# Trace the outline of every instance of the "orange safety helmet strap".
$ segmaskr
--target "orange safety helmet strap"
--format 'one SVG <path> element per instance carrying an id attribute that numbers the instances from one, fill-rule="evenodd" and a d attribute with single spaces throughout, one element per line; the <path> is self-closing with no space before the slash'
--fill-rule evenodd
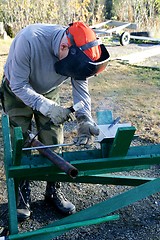
<path id="1" fill-rule="evenodd" d="M 84 51 L 95 46 L 96 46 L 100 45 L 100 41 L 97 39 L 98 40 L 94 40 L 85 44 L 81 46 L 78 47 L 83 51 Z M 66 34 L 68 38 L 69 38 L 72 45 L 76 45 L 76 44 L 72 35 L 69 31 L 66 31 Z"/>

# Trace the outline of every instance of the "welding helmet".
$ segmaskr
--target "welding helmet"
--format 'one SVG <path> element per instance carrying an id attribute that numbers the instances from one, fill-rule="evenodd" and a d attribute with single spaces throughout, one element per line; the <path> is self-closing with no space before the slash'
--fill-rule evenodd
<path id="1" fill-rule="evenodd" d="M 100 42 L 96 37 L 96 35 L 93 30 L 83 23 L 81 22 L 76 22 L 71 24 L 69 24 L 71 25 L 67 28 L 66 33 L 68 39 L 69 47 L 69 52 L 67 56 L 63 59 L 55 63 L 55 69 L 57 73 L 68 77 L 72 77 L 78 80 L 82 80 L 94 75 L 98 74 L 104 70 L 108 62 L 109 58 L 109 54 L 107 50 L 104 45 L 100 43 Z"/>

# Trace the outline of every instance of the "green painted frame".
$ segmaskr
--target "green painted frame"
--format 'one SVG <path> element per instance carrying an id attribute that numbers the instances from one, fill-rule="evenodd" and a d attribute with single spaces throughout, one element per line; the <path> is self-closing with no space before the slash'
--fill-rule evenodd
<path id="1" fill-rule="evenodd" d="M 20 239 L 47 240 L 52 239 L 74 228 L 120 219 L 118 215 L 109 216 L 109 214 L 113 214 L 115 211 L 160 191 L 160 178 L 147 178 L 132 176 L 113 175 L 112 173 L 119 172 L 145 169 L 155 164 L 160 164 L 160 145 L 155 145 L 132 147 L 130 145 L 136 129 L 133 127 L 119 128 L 114 139 L 104 139 L 100 145 L 100 149 L 69 152 L 63 152 L 61 155 L 64 159 L 76 167 L 79 171 L 78 177 L 74 179 L 62 172 L 47 159 L 38 154 L 34 154 L 28 157 L 22 155 L 23 138 L 21 128 L 17 126 L 14 130 L 14 136 L 13 143 L 11 143 L 9 121 L 8 115 L 4 114 L 2 116 L 2 127 L 4 147 L 4 161 L 8 194 L 9 218 L 9 235 L 6 239 L 12 239 L 16 240 Z M 62 182 L 69 182 L 118 185 L 135 186 L 132 189 L 86 209 L 60 220 L 54 222 L 46 227 L 31 232 L 21 233 L 18 232 L 18 225 L 16 209 L 16 203 L 18 188 L 18 184 L 21 179 L 49 181 L 55 181 L 55 179 Z M 109 111 L 105 111 L 97 113 L 98 123 L 102 123 L 104 124 L 112 122 L 112 113 Z M 45 176 L 44 172 L 48 172 Z"/>

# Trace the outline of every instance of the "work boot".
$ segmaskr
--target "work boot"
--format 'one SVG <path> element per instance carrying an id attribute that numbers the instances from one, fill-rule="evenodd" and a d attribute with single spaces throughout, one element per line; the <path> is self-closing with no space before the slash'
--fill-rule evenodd
<path id="1" fill-rule="evenodd" d="M 19 189 L 18 195 L 19 193 L 18 200 L 17 213 L 17 217 L 19 221 L 23 221 L 30 217 L 31 213 L 30 208 L 30 204 L 31 200 L 30 195 L 30 190 L 31 192 L 29 185 L 29 181 L 23 181 L 20 185 L 18 191 Z"/>
<path id="2" fill-rule="evenodd" d="M 60 183 L 57 183 L 47 182 L 45 197 L 45 200 L 54 206 L 58 210 L 62 213 L 66 215 L 70 215 L 76 212 L 75 206 L 69 201 L 68 201 L 60 190 Z"/>

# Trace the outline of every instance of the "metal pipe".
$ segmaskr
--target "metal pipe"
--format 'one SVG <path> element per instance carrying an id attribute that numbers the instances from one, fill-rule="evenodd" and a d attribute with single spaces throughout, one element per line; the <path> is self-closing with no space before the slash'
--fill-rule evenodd
<path id="1" fill-rule="evenodd" d="M 51 162 L 57 166 L 63 171 L 71 177 L 74 178 L 76 178 L 78 174 L 78 170 L 68 162 L 66 161 L 60 156 L 54 152 L 52 151 L 48 148 L 46 149 L 37 149 L 42 155 L 48 158 Z M 31 145 L 34 147 L 45 146 L 38 140 L 34 139 L 31 141 Z"/>

